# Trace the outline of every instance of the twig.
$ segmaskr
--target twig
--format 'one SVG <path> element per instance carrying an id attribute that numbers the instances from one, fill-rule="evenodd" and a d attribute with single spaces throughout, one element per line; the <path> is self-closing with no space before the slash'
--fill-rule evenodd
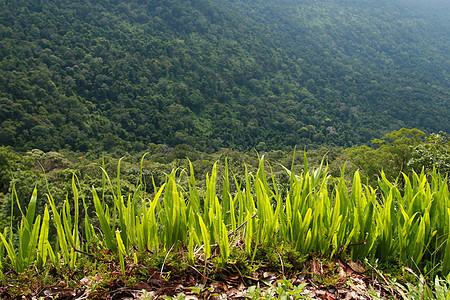
<path id="1" fill-rule="evenodd" d="M 163 274 L 163 270 L 164 266 L 169 254 L 172 250 L 175 245 L 176 244 L 173 244 L 167 253 L 164 259 L 164 261 L 162 265 L 160 273 Z"/>
<path id="2" fill-rule="evenodd" d="M 348 244 L 348 246 L 352 246 L 363 245 L 367 244 L 366 243 L 365 239 L 363 242 L 356 243 L 350 244 Z"/>
<path id="3" fill-rule="evenodd" d="M 239 273 L 242 284 L 244 284 L 245 286 L 245 284 L 242 273 L 240 271 L 237 267 L 236 265 L 233 265 L 237 272 Z"/>
<path id="4" fill-rule="evenodd" d="M 284 277 L 285 275 L 284 266 L 282 258 L 278 251 L 275 252 L 278 254 L 281 264 L 282 269 L 282 273 Z"/>
<path id="5" fill-rule="evenodd" d="M 203 273 L 202 284 L 206 284 L 206 282 L 208 277 L 206 276 L 207 266 L 207 258 L 205 253 L 204 269 Z"/>
<path id="6" fill-rule="evenodd" d="M 204 278 L 208 279 L 212 281 L 214 281 L 214 280 L 208 277 L 205 277 L 204 274 L 203 274 L 198 270 L 194 267 L 190 265 L 188 266 L 191 268 Z"/>
<path id="7" fill-rule="evenodd" d="M 229 237 L 233 235 L 237 233 L 236 232 L 246 224 L 248 220 L 246 220 L 233 231 L 228 234 L 228 238 Z M 252 219 L 257 216 L 257 213 L 256 213 L 251 217 Z"/>
<path id="8" fill-rule="evenodd" d="M 366 262 L 378 275 L 379 276 L 386 282 L 390 290 L 392 295 L 396 295 L 395 294 L 394 290 L 395 286 L 393 288 L 392 283 L 392 282 L 385 277 L 382 273 L 381 271 L 380 271 L 369 263 L 367 260 Z"/>
<path id="9" fill-rule="evenodd" d="M 79 250 L 75 248 L 73 248 L 74 251 L 88 256 L 93 257 L 94 257 L 94 255 L 81 250 Z"/>
<path id="10" fill-rule="evenodd" d="M 339 254 L 346 248 L 350 246 L 352 246 L 365 245 L 366 243 L 365 239 L 364 241 L 357 243 L 350 244 L 341 246 L 341 248 L 337 254 Z"/>
<path id="11" fill-rule="evenodd" d="M 228 237 L 232 237 L 231 236 L 236 234 L 236 232 L 246 224 L 248 220 L 246 220 L 233 231 L 228 234 Z M 212 245 L 210 246 L 214 246 L 211 251 L 211 253 L 215 252 L 219 246 L 217 243 L 216 245 Z M 256 213 L 251 217 L 253 219 L 256 215 L 257 217 L 257 213 Z"/>

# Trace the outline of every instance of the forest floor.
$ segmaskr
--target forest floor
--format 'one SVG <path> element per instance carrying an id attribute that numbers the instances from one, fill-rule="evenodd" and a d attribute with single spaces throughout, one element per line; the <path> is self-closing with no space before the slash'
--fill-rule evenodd
<path id="1" fill-rule="evenodd" d="M 207 271 L 214 268 L 210 260 L 202 266 L 201 259 L 198 266 L 189 266 L 180 273 L 168 267 L 165 271 L 128 262 L 125 275 L 122 274 L 117 262 L 110 262 L 108 266 L 97 266 L 94 271 L 88 264 L 85 269 L 66 272 L 55 269 L 40 273 L 31 269 L 21 274 L 5 273 L 5 281 L 0 287 L 0 299 L 139 299 L 325 299 L 329 300 L 346 299 L 401 299 L 402 288 L 395 280 L 389 279 L 370 265 L 351 261 L 333 260 L 310 257 L 302 266 L 301 270 L 289 270 L 285 272 L 283 266 L 278 271 L 261 265 L 248 275 L 243 275 L 239 268 L 224 269 L 212 279 L 200 270 L 206 266 Z M 45 277 L 53 277 L 47 281 Z"/>

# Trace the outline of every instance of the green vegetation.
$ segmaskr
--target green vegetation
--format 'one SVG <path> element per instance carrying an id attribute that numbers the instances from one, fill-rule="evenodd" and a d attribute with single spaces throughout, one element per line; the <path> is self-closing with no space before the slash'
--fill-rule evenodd
<path id="1" fill-rule="evenodd" d="M 349 290 L 355 286 L 371 297 L 433 298 L 446 299 L 450 286 L 450 204 L 449 196 L 450 146 L 449 133 L 450 62 L 448 3 L 438 0 L 424 7 L 420 0 L 351 0 L 297 1 L 189 0 L 148 1 L 86 0 L 81 1 L 1 0 L 0 13 L 0 297 L 99 298 L 107 292 L 110 298 L 129 297 L 127 288 L 144 291 L 138 297 L 202 295 L 205 299 L 225 290 L 248 298 L 302 299 L 314 292 L 305 277 L 318 288 L 339 287 Z M 156 287 L 165 290 L 164 295 L 154 295 Z M 175 283 L 189 288 L 177 289 Z"/>
<path id="2" fill-rule="evenodd" d="M 272 172 L 266 172 L 267 165 L 262 157 L 255 172 L 249 172 L 246 167 L 243 178 L 230 176 L 226 159 L 223 172 L 222 184 L 218 185 L 217 163 L 213 164 L 203 186 L 198 186 L 191 162 L 188 170 L 174 169 L 160 186 L 154 186 L 152 194 L 147 193 L 144 178 L 143 157 L 135 187 L 125 193 L 121 181 L 121 162 L 118 163 L 115 184 L 104 171 L 101 190 L 93 188 L 89 196 L 81 192 L 76 175 L 72 176 L 71 193 L 62 201 L 47 193 L 47 204 L 42 215 L 36 213 L 37 193 L 35 189 L 25 212 L 13 189 L 11 211 L 19 209 L 21 217 L 18 228 L 15 224 L 8 225 L 0 236 L 2 243 L 0 248 L 2 271 L 1 276 L 4 284 L 35 268 L 39 271 L 54 269 L 57 274 L 76 271 L 83 264 L 92 265 L 95 269 L 103 267 L 121 270 L 117 278 L 136 280 L 146 277 L 133 271 L 138 264 L 160 270 L 161 277 L 169 271 L 179 275 L 194 265 L 203 279 L 218 277 L 227 272 L 236 270 L 246 276 L 254 265 L 263 264 L 276 269 L 282 266 L 283 272 L 300 271 L 308 256 L 315 255 L 329 259 L 360 261 L 367 259 L 380 265 L 405 266 L 417 273 L 423 273 L 433 279 L 435 275 L 446 276 L 450 273 L 450 200 L 447 178 L 433 170 L 428 178 L 425 173 L 404 175 L 401 190 L 395 182 L 389 182 L 382 171 L 377 190 L 361 183 L 359 171 L 354 172 L 350 190 L 344 175 L 332 181 L 325 165 L 321 164 L 316 168 L 309 168 L 305 158 L 303 171 L 299 172 L 293 168 L 284 170 L 288 178 L 288 186 L 283 189 L 279 178 Z M 437 280 L 436 291 L 446 288 Z M 96 276 L 85 269 L 83 276 Z M 22 294 L 28 282 L 19 288 Z M 14 293 L 19 291 L 10 287 L 9 292 Z M 235 183 L 235 189 L 231 189 L 231 182 Z M 213 263 L 213 270 L 209 266 L 208 261 Z"/>
<path id="3" fill-rule="evenodd" d="M 46 152 L 64 150 L 98 153 L 105 151 L 121 156 L 142 151 L 152 143 L 173 146 L 186 144 L 205 152 L 214 152 L 223 147 L 245 151 L 255 148 L 259 151 L 287 149 L 294 147 L 313 149 L 322 145 L 349 146 L 363 144 L 394 129 L 415 127 L 427 132 L 450 131 L 448 123 L 449 76 L 448 17 L 441 13 L 431 17 L 396 1 L 262 1 L 174 0 L 161 2 L 133 0 L 127 2 L 99 0 L 76 1 L 4 0 L 0 4 L 0 144 L 13 146 L 16 150 L 25 151 L 37 148 Z"/>
<path id="4" fill-rule="evenodd" d="M 373 148 L 363 146 L 347 149 L 347 153 L 351 162 L 356 165 L 359 170 L 361 170 L 364 176 L 373 187 L 376 183 L 378 178 L 379 171 L 383 169 L 388 179 L 393 180 L 397 179 L 403 183 L 402 173 L 410 174 L 414 171 L 419 173 L 423 170 L 429 173 L 435 169 L 439 171 L 443 174 L 448 174 L 450 170 L 450 141 L 446 133 L 432 134 L 428 136 L 422 131 L 415 129 L 407 129 L 403 128 L 386 135 L 381 139 L 376 139 L 372 141 Z"/>
<path id="5" fill-rule="evenodd" d="M 352 148 L 322 147 L 318 149 L 307 151 L 308 160 L 311 165 L 318 166 L 323 158 L 327 161 L 329 174 L 334 178 L 341 177 L 341 169 L 345 168 L 347 181 L 352 179 L 350 175 L 359 169 L 362 182 L 374 187 L 376 187 L 381 169 L 388 180 L 403 185 L 403 177 L 402 172 L 411 177 L 413 171 L 420 174 L 423 168 L 427 175 L 435 169 L 442 174 L 448 174 L 450 166 L 450 143 L 446 133 L 432 134 L 428 135 L 415 129 L 402 129 L 388 134 L 384 138 L 373 140 L 373 148 L 363 146 Z M 0 228 L 10 224 L 10 211 L 13 187 L 15 186 L 21 206 L 25 207 L 33 189 L 37 187 L 38 199 L 45 199 L 48 187 L 55 199 L 64 199 L 72 190 L 71 183 L 72 174 L 76 174 L 80 181 L 80 190 L 84 193 L 89 193 L 92 186 L 97 187 L 97 193 L 102 193 L 105 185 L 102 174 L 101 167 L 112 175 L 111 179 L 113 184 L 117 177 L 117 168 L 118 160 L 107 153 L 101 154 L 100 158 L 92 154 L 84 155 L 63 150 L 58 152 L 46 152 L 36 149 L 21 154 L 8 147 L 0 147 L 0 191 L 1 215 Z M 192 163 L 197 183 L 201 186 L 206 186 L 206 175 L 217 161 L 219 185 L 224 177 L 225 158 L 228 158 L 228 164 L 241 185 L 245 180 L 245 164 L 250 172 L 256 172 L 258 165 L 255 151 L 246 153 L 225 149 L 210 154 L 198 151 L 188 145 L 182 144 L 172 148 L 165 145 L 157 145 L 151 144 L 144 152 L 126 156 L 121 162 L 121 188 L 125 193 L 134 190 L 139 179 L 141 157 L 147 152 L 142 162 L 142 179 L 145 183 L 146 193 L 155 193 L 154 185 L 161 186 L 165 181 L 165 176 L 175 168 L 189 169 L 188 156 Z M 289 166 L 294 158 L 296 169 L 304 168 L 304 158 L 301 152 L 294 155 L 293 151 L 259 151 L 259 155 L 264 155 L 266 162 L 272 165 L 272 170 L 279 179 L 280 188 L 284 194 L 289 183 L 287 174 L 280 165 Z M 45 201 L 37 201 L 37 212 L 43 213 Z M 231 181 L 230 187 L 234 193 L 236 187 L 235 182 Z M 15 223 L 20 218 L 20 214 L 15 214 Z"/>

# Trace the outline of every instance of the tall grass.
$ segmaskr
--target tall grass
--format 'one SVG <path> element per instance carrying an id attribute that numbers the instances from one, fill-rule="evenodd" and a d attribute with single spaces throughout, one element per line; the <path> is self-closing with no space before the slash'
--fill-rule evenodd
<path id="1" fill-rule="evenodd" d="M 122 194 L 120 184 L 120 161 L 115 186 L 104 171 L 102 198 L 92 189 L 92 200 L 96 215 L 89 215 L 87 209 L 87 198 L 80 194 L 78 181 L 75 175 L 72 180 L 72 199 L 67 198 L 59 208 L 49 192 L 48 197 L 49 211 L 46 207 L 42 216 L 35 216 L 36 190 L 32 195 L 26 213 L 22 212 L 18 199 L 14 199 L 23 218 L 15 229 L 11 226 L 1 233 L 0 261 L 2 269 L 8 265 L 19 272 L 31 265 L 42 267 L 49 262 L 56 265 L 61 264 L 74 268 L 78 256 L 93 251 L 89 246 L 90 241 L 97 240 L 106 248 L 117 254 L 123 273 L 125 269 L 125 257 L 136 251 L 162 252 L 178 246 L 188 248 L 188 260 L 193 263 L 198 249 L 202 249 L 205 260 L 216 255 L 224 266 L 228 263 L 231 252 L 231 245 L 238 239 L 243 241 L 245 250 L 250 257 L 254 256 L 256 247 L 263 245 L 288 243 L 301 254 L 319 254 L 331 257 L 350 257 L 354 260 L 375 259 L 382 261 L 397 261 L 412 268 L 430 263 L 435 273 L 441 272 L 444 276 L 450 273 L 450 203 L 447 179 L 435 172 L 429 176 L 415 173 L 410 177 L 403 173 L 404 185 L 400 188 L 396 182 L 389 182 L 382 172 L 377 188 L 362 185 L 358 171 L 354 173 L 351 185 L 346 182 L 343 174 L 332 186 L 326 165 L 322 164 L 316 169 L 309 169 L 306 163 L 304 169 L 297 174 L 293 169 L 285 169 L 289 177 L 289 187 L 286 193 L 278 191 L 277 180 L 272 172 L 267 173 L 264 158 L 260 158 L 258 171 L 254 174 L 245 170 L 244 182 L 231 177 L 225 160 L 223 185 L 217 188 L 218 164 L 214 164 L 204 187 L 197 187 L 192 164 L 189 162 L 189 176 L 184 170 L 174 170 L 160 187 L 155 187 L 155 192 L 152 196 L 145 195 L 142 180 L 138 180 L 136 190 L 127 196 Z M 56 241 L 49 239 L 50 215 L 56 234 Z M 112 203 L 108 204 L 103 196 L 106 192 L 112 195 Z M 179 183 L 182 176 L 188 176 L 184 189 Z M 84 210 L 84 224 L 80 215 L 80 209 Z M 230 182 L 235 182 L 236 190 L 232 191 Z"/>

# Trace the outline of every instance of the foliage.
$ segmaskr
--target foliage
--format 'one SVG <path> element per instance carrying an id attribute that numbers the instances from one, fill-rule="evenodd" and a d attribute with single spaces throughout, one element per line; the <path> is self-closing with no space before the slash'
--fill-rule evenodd
<path id="1" fill-rule="evenodd" d="M 444 175 L 449 173 L 450 149 L 447 134 L 442 132 L 439 134 L 431 134 L 427 136 L 424 132 L 416 129 L 409 129 L 403 128 L 385 135 L 382 139 L 376 139 L 372 141 L 373 148 L 362 146 L 346 149 L 350 161 L 360 170 L 371 186 L 375 186 L 381 171 L 383 170 L 385 177 L 392 181 L 398 179 L 401 184 L 403 181 L 402 172 L 410 175 L 414 172 L 419 173 L 423 170 L 430 174 L 434 169 Z"/>
<path id="2" fill-rule="evenodd" d="M 184 144 L 210 153 L 224 147 L 241 150 L 256 148 L 260 151 L 291 148 L 297 144 L 301 149 L 329 145 L 350 146 L 365 143 L 387 131 L 405 126 L 418 128 L 431 132 L 448 131 L 448 35 L 448 18 L 430 17 L 410 8 L 411 4 L 398 4 L 387 1 L 330 1 L 261 1 L 175 0 L 162 2 L 89 0 L 80 2 L 66 0 L 46 2 L 38 0 L 5 0 L 0 3 L 0 145 L 9 145 L 21 151 L 39 148 L 46 152 L 64 149 L 98 154 L 105 150 L 118 156 L 142 151 L 151 144 L 166 144 L 173 147 Z"/>
<path id="3" fill-rule="evenodd" d="M 434 169 L 438 170 L 444 174 L 450 174 L 450 140 L 447 133 L 441 132 L 438 134 L 432 134 L 427 137 L 424 143 L 419 144 L 412 149 L 411 158 L 408 162 L 408 166 L 416 170 L 423 168 L 430 173 Z"/>
<path id="4" fill-rule="evenodd" d="M 250 288 L 246 297 L 250 299 L 308 299 L 307 297 L 302 295 L 303 288 L 307 285 L 306 283 L 300 284 L 302 285 L 295 286 L 287 279 L 284 278 L 277 281 L 275 285 L 269 283 L 269 288 L 263 291 L 259 286 L 254 286 Z"/>
<path id="5" fill-rule="evenodd" d="M 37 186 L 38 197 L 36 213 L 43 214 L 48 187 L 57 207 L 61 206 L 67 195 L 71 198 L 72 192 L 71 180 L 74 173 L 79 180 L 80 191 L 85 194 L 91 194 L 91 187 L 95 186 L 99 196 L 105 199 L 107 205 L 113 205 L 113 197 L 104 187 L 106 183 L 106 178 L 101 166 L 111 177 L 111 184 L 117 179 L 117 166 L 118 160 L 105 152 L 99 157 L 92 154 L 81 155 L 77 153 L 64 151 L 54 152 L 46 152 L 36 149 L 23 153 L 14 152 L 11 148 L 3 147 L 1 154 L 3 160 L 1 181 L 5 183 L 0 195 L 0 228 L 10 225 L 12 190 L 14 184 L 21 207 L 26 207 L 33 190 Z M 230 171 L 239 182 L 244 182 L 243 177 L 245 173 L 244 162 L 250 172 L 255 172 L 259 164 L 254 153 L 242 153 L 228 149 L 222 149 L 218 152 L 209 154 L 191 149 L 185 149 L 182 155 L 174 155 L 178 146 L 172 149 L 165 145 L 150 145 L 143 159 L 139 154 L 127 157 L 121 161 L 120 178 L 122 193 L 127 193 L 134 190 L 138 181 L 143 191 L 149 194 L 156 193 L 155 188 L 164 184 L 166 177 L 174 168 L 191 173 L 195 173 L 195 180 L 200 196 L 204 196 L 204 187 L 206 183 L 206 175 L 211 169 L 217 159 L 218 184 L 223 183 L 223 168 L 227 157 Z M 285 193 L 289 179 L 279 164 L 289 165 L 292 160 L 292 152 L 278 151 L 262 152 L 268 162 L 272 163 L 274 174 L 280 179 L 277 185 L 281 193 Z M 308 151 L 309 163 L 315 165 L 319 164 L 324 156 L 328 158 L 333 174 L 340 174 L 336 159 L 343 149 L 332 149 L 323 147 L 317 150 Z M 13 218 L 13 223 L 19 222 L 21 216 L 18 209 L 14 207 Z M 95 211 L 93 202 L 87 201 L 86 208 L 89 214 Z M 301 167 L 303 162 L 303 155 L 296 154 L 296 166 Z M 188 189 L 188 182 L 184 176 L 179 183 Z M 229 186 L 232 193 L 236 190 L 235 181 L 230 181 Z M 193 170 L 188 172 L 189 168 L 189 163 L 186 157 L 191 159 Z"/>
<path id="6" fill-rule="evenodd" d="M 355 172 L 350 191 L 343 176 L 330 191 L 327 169 L 323 164 L 313 170 L 305 161 L 303 171 L 285 169 L 290 180 L 286 196 L 282 197 L 277 187 L 274 174 L 264 171 L 268 166 L 262 157 L 255 173 L 246 172 L 243 183 L 238 183 L 235 193 L 230 190 L 229 178 L 223 178 L 221 193 L 217 185 L 217 163 L 206 177 L 204 197 L 200 195 L 191 163 L 189 176 L 176 170 L 166 176 L 165 182 L 151 195 L 146 194 L 139 179 L 135 188 L 126 195 L 122 192 L 120 179 L 121 161 L 118 162 L 115 185 L 106 172 L 106 193 L 100 194 L 92 187 L 95 215 L 89 215 L 86 209 L 87 200 L 74 174 L 72 181 L 72 195 L 58 208 L 51 193 L 47 194 L 50 209 L 45 208 L 44 214 L 35 216 L 37 192 L 33 192 L 27 211 L 23 212 L 18 200 L 14 199 L 22 215 L 18 228 L 7 227 L 1 235 L 1 263 L 3 270 L 10 268 L 22 273 L 30 264 L 42 269 L 46 265 L 73 270 L 81 256 L 93 257 L 104 251 L 118 260 L 122 275 L 126 275 L 145 253 L 150 252 L 164 258 L 160 266 L 163 271 L 169 256 L 181 257 L 190 262 L 216 260 L 223 269 L 233 265 L 233 247 L 239 247 L 247 256 L 251 264 L 259 259 L 262 249 L 276 249 L 283 268 L 296 268 L 295 263 L 283 265 L 283 260 L 290 261 L 291 251 L 301 256 L 315 254 L 323 256 L 349 258 L 355 261 L 367 258 L 404 265 L 414 270 L 428 270 L 432 276 L 450 274 L 450 256 L 450 208 L 447 180 L 438 173 L 433 173 L 429 181 L 425 174 L 403 175 L 405 183 L 401 191 L 381 173 L 378 197 L 375 189 L 361 183 L 359 172 Z M 48 236 L 51 226 L 56 231 L 55 240 Z M 291 245 L 293 250 L 283 251 L 283 245 Z M 188 189 L 182 186 L 184 176 L 188 181 Z M 112 195 L 112 203 L 107 204 L 107 194 Z M 84 209 L 84 221 L 80 213 L 80 209 Z M 261 257 L 270 257 L 274 251 Z M 214 272 L 205 267 L 204 272 Z M 228 174 L 226 163 L 224 174 Z"/>

